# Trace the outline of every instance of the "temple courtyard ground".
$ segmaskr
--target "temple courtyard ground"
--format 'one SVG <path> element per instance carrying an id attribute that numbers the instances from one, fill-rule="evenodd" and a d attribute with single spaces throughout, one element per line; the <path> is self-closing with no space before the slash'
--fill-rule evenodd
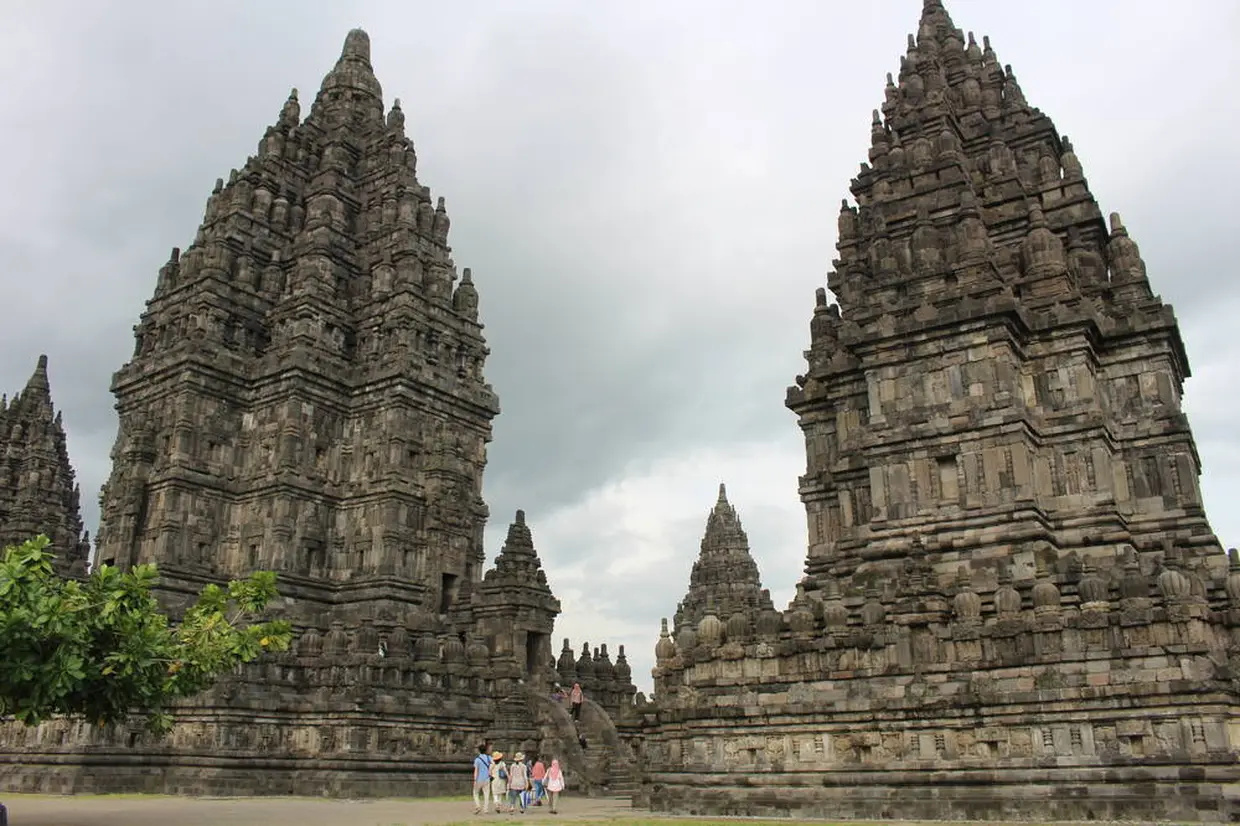
<path id="1" fill-rule="evenodd" d="M 187 798 L 167 796 L 125 795 L 38 796 L 21 794 L 0 796 L 0 801 L 8 807 L 8 826 L 465 826 L 498 820 L 494 813 L 487 816 L 473 815 L 469 798 L 424 800 L 404 799 L 353 801 L 306 798 Z M 674 826 L 680 824 L 738 823 L 747 826 L 794 826 L 812 821 L 729 818 L 662 818 L 632 809 L 625 800 L 566 798 L 558 815 L 550 815 L 544 807 L 532 808 L 525 814 L 500 816 L 526 824 L 574 823 L 578 826 Z M 929 826 L 910 822 L 887 821 L 883 826 Z M 814 826 L 825 826 L 824 821 L 813 821 Z M 865 826 L 857 820 L 848 826 Z"/>
<path id="2" fill-rule="evenodd" d="M 9 826 L 424 826 L 479 822 L 499 819 L 492 813 L 486 819 L 472 814 L 472 802 L 466 797 L 434 800 L 394 799 L 356 801 L 312 798 L 194 798 L 148 795 L 89 795 L 57 796 L 0 794 L 0 802 L 7 806 Z M 538 807 L 523 815 L 502 815 L 530 824 L 570 822 L 628 823 L 625 817 L 637 814 L 625 801 L 609 799 L 565 798 L 558 815 L 544 814 L 546 807 Z"/>

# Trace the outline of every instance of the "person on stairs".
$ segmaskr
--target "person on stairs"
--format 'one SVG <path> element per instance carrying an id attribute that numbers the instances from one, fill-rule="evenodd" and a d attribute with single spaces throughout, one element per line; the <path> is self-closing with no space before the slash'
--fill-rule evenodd
<path id="1" fill-rule="evenodd" d="M 478 746 L 478 753 L 473 762 L 473 783 L 472 794 L 475 814 L 486 813 L 490 807 L 491 797 L 491 757 L 487 752 L 487 746 L 485 743 Z"/>
<path id="2" fill-rule="evenodd" d="M 565 788 L 565 779 L 558 759 L 553 759 L 546 775 L 545 787 L 549 796 L 549 810 L 551 814 L 556 814 L 560 795 Z"/>
<path id="3" fill-rule="evenodd" d="M 580 683 L 575 682 L 573 685 L 569 695 L 572 718 L 575 722 L 580 719 L 581 708 L 584 700 L 584 695 Z"/>

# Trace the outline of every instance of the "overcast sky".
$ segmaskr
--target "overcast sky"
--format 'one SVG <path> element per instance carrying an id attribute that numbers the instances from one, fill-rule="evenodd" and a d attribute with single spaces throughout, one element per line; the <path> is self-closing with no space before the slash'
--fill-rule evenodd
<path id="1" fill-rule="evenodd" d="M 487 550 L 494 555 L 515 509 L 524 508 L 563 611 L 556 636 L 627 644 L 638 685 L 648 686 L 659 622 L 682 596 L 718 481 L 726 481 L 777 605 L 790 598 L 805 552 L 805 518 L 795 490 L 805 457 L 795 417 L 783 407 L 784 389 L 802 369 L 813 297 L 833 258 L 837 207 L 869 146 L 870 117 L 919 17 L 921 0 L 738 2 L 718 0 L 359 2 L 306 3 L 289 1 L 0 2 L 0 155 L 5 165 L 0 208 L 0 389 L 18 390 L 45 351 L 92 530 L 116 425 L 107 383 L 132 352 L 132 329 L 171 246 L 189 246 L 213 182 L 252 153 L 292 87 L 300 87 L 305 109 L 352 26 L 370 31 L 374 66 L 388 100 L 401 97 L 423 182 L 448 201 L 456 263 L 473 268 L 492 354 L 485 371 L 502 399 L 483 492 L 493 509 Z M 1186 399 L 1205 469 L 1204 488 L 1214 527 L 1225 544 L 1240 544 L 1240 446 L 1227 402 L 1240 375 L 1235 201 L 1240 190 L 1236 80 L 1240 5 L 1230 0 L 1070 0 L 948 0 L 956 25 L 991 37 L 1001 63 L 1012 63 L 1026 96 L 1071 137 L 1104 213 L 1118 209 L 1143 252 L 1155 290 L 1176 306 L 1193 368 Z"/>

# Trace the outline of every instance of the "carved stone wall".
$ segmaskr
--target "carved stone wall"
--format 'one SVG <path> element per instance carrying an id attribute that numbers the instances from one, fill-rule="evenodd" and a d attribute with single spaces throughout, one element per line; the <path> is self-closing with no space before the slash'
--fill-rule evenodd
<path id="1" fill-rule="evenodd" d="M 1231 725 L 1240 660 L 1240 556 L 1233 551 L 1231 572 L 1220 577 L 1170 551 L 1144 569 L 1134 549 L 1109 559 L 1066 557 L 1059 567 L 1013 583 L 1009 569 L 972 576 L 968 565 L 946 583 L 915 567 L 881 588 L 836 582 L 825 601 L 808 597 L 754 635 L 660 640 L 655 673 L 656 710 L 644 727 L 645 794 L 656 808 L 672 811 L 834 817 L 1226 820 L 1234 805 L 1229 789 L 1237 774 L 1237 743 Z"/>
<path id="2" fill-rule="evenodd" d="M 1235 613 L 1240 588 L 1206 519 L 1198 485 L 1200 465 L 1179 397 L 1189 368 L 1173 311 L 1153 294 L 1138 250 L 1117 214 L 1105 225 L 1070 142 L 1024 97 L 1009 66 L 1001 67 L 992 49 L 956 28 L 939 0 L 926 0 L 919 27 L 872 123 L 872 146 L 840 214 L 838 259 L 827 282 L 839 305 L 818 290 L 805 372 L 786 395 L 805 435 L 808 468 L 799 481 L 810 530 L 805 578 L 785 613 L 749 607 L 740 617 L 698 616 L 664 631 L 656 649 L 655 708 L 644 716 L 644 797 L 657 808 L 679 812 L 830 817 L 1226 820 L 1235 816 L 1238 743 L 1230 721 L 1237 707 Z"/>

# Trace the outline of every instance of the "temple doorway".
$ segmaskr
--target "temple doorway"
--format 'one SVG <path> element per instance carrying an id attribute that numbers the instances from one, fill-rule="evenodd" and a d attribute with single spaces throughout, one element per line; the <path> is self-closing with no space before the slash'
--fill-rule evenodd
<path id="1" fill-rule="evenodd" d="M 439 614 L 447 614 L 456 602 L 458 585 L 458 578 L 455 574 L 443 573 L 441 577 L 440 603 L 439 610 Z"/>
<path id="2" fill-rule="evenodd" d="M 549 638 L 547 634 L 535 632 L 527 632 L 526 639 L 526 674 L 531 676 L 537 673 L 542 667 L 546 665 L 543 653 L 546 649 L 546 645 Z"/>

